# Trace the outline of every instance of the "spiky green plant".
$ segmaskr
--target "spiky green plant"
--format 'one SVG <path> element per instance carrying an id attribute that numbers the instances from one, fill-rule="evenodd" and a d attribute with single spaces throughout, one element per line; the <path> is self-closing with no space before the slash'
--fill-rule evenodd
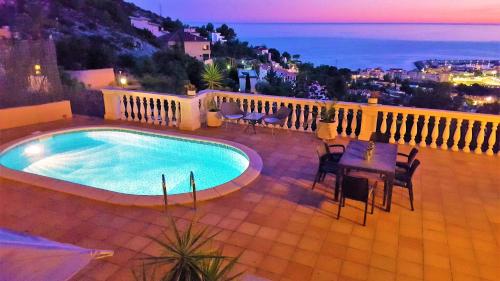
<path id="1" fill-rule="evenodd" d="M 212 259 L 202 262 L 201 267 L 204 274 L 204 281 L 230 281 L 237 280 L 237 278 L 241 276 L 244 272 L 234 273 L 236 274 L 231 275 L 234 267 L 239 259 L 239 255 L 238 257 L 229 259 L 229 261 L 225 266 L 223 263 L 224 259 Z M 214 253 L 221 256 L 223 254 L 219 251 Z"/>
<path id="2" fill-rule="evenodd" d="M 171 267 L 169 272 L 159 278 L 163 281 L 181 281 L 185 280 L 196 281 L 205 281 L 205 273 L 202 266 L 203 263 L 210 262 L 217 260 L 223 260 L 227 258 L 216 251 L 206 251 L 201 248 L 208 245 L 211 241 L 219 232 L 208 235 L 208 228 L 206 227 L 196 231 L 193 227 L 193 222 L 190 223 L 185 231 L 181 233 L 173 220 L 174 219 L 170 219 L 170 228 L 173 232 L 173 238 L 163 230 L 161 239 L 154 237 L 149 237 L 162 247 L 164 251 L 162 255 L 155 257 L 150 257 L 144 258 L 146 265 L 156 267 L 163 267 L 167 266 Z"/>
<path id="3" fill-rule="evenodd" d="M 202 79 L 209 89 L 217 89 L 222 87 L 223 74 L 222 73 L 219 67 L 214 63 L 213 64 L 209 64 L 205 65 L 204 71 L 202 74 Z"/>

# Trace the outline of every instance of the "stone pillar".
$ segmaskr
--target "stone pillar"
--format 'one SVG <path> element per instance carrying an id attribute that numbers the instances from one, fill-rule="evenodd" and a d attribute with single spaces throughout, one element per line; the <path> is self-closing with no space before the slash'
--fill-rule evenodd
<path id="1" fill-rule="evenodd" d="M 105 110 L 104 119 L 109 120 L 118 120 L 121 118 L 120 105 L 120 94 L 115 92 L 111 90 L 106 90 L 104 89 L 102 90 L 104 103 Z"/>
<path id="2" fill-rule="evenodd" d="M 359 140 L 363 140 L 366 141 L 370 139 L 372 133 L 376 131 L 377 125 L 378 109 L 378 105 L 374 104 L 369 104 L 371 105 L 365 104 L 367 105 L 361 105 L 362 114 L 361 127 L 360 133 L 358 137 Z"/>
<path id="3" fill-rule="evenodd" d="M 184 98 L 180 99 L 180 124 L 179 128 L 182 130 L 186 130 L 193 131 L 201 127 L 201 117 L 199 105 L 200 97 L 195 97 L 191 98 Z"/>

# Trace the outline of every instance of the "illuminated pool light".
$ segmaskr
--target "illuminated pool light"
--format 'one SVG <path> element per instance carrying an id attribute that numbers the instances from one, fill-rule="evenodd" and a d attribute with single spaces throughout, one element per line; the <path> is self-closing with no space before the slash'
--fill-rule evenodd
<path id="1" fill-rule="evenodd" d="M 43 146 L 39 144 L 34 144 L 27 146 L 24 151 L 24 154 L 28 156 L 38 155 L 42 153 L 43 153 Z"/>

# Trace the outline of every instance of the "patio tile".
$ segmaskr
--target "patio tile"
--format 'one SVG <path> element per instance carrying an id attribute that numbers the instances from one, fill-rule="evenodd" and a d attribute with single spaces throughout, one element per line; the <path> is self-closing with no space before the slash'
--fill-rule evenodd
<path id="1" fill-rule="evenodd" d="M 209 226 L 211 232 L 221 231 L 211 244 L 211 248 L 222 247 L 224 255 L 233 256 L 243 254 L 238 266 L 257 276 L 274 280 L 304 280 L 393 280 L 404 281 L 427 280 L 500 280 L 498 266 L 500 236 L 498 198 L 498 158 L 479 155 L 421 148 L 418 156 L 423 164 L 415 175 L 415 211 L 410 211 L 407 191 L 398 187 L 393 192 L 393 210 L 389 214 L 380 209 L 381 197 L 377 199 L 375 214 L 367 216 L 367 227 L 361 226 L 362 212 L 357 204 L 349 201 L 340 219 L 336 220 L 337 202 L 331 200 L 334 177 L 329 177 L 314 190 L 310 190 L 317 163 L 314 147 L 319 142 L 313 134 L 295 133 L 272 136 L 267 129 L 259 128 L 256 136 L 242 136 L 238 125 L 231 125 L 229 130 L 202 128 L 193 132 L 180 132 L 174 129 L 145 124 L 77 117 L 69 120 L 0 131 L 0 144 L 34 132 L 82 125 L 105 124 L 134 126 L 195 135 L 209 136 L 238 142 L 253 148 L 263 157 L 264 171 L 253 183 L 237 192 L 215 199 L 199 203 L 196 210 L 189 206 L 170 206 L 167 213 L 176 220 L 177 227 L 184 230 L 192 219 L 198 220 L 198 227 Z M 137 265 L 137 257 L 157 255 L 162 251 L 161 247 L 143 237 L 149 235 L 158 238 L 164 228 L 170 225 L 161 208 L 144 208 L 120 206 L 98 202 L 0 178 L 0 225 L 62 242 L 114 250 L 116 255 L 108 259 L 91 262 L 74 280 L 131 280 L 130 270 Z M 347 143 L 348 139 L 338 137 L 336 142 Z M 410 146 L 400 145 L 399 150 L 408 151 Z M 30 196 L 30 205 L 25 204 L 26 196 Z"/>

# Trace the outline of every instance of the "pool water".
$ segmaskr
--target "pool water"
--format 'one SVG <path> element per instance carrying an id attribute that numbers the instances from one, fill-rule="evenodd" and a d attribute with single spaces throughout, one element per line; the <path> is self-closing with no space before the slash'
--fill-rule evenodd
<path id="1" fill-rule="evenodd" d="M 8 168 L 58 179 L 121 193 L 140 195 L 162 195 L 161 174 L 165 175 L 168 193 L 175 194 L 190 192 L 189 179 L 190 171 L 194 173 L 197 190 L 208 189 L 228 182 L 239 176 L 247 169 L 249 162 L 247 155 L 237 148 L 225 144 L 170 136 L 166 136 L 125 130 L 96 129 L 61 133 L 23 143 L 4 152 L 0 157 L 0 164 Z"/>

